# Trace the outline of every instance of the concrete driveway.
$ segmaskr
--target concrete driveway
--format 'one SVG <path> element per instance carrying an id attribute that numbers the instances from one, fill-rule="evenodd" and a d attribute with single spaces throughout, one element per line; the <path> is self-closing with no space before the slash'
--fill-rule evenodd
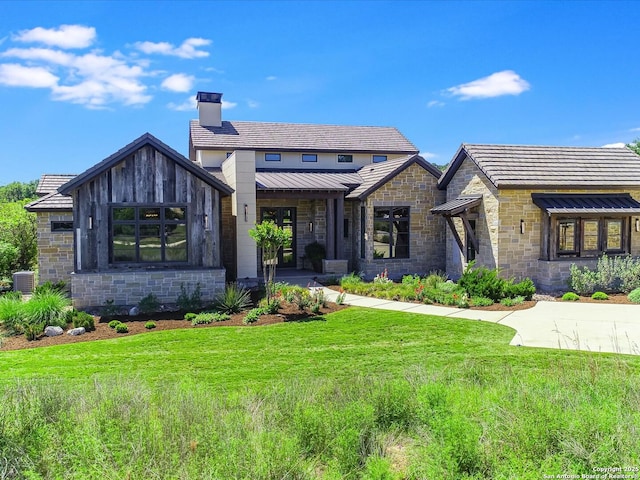
<path id="1" fill-rule="evenodd" d="M 607 352 L 640 355 L 640 305 L 629 305 L 540 301 L 531 309 L 512 311 L 490 311 L 463 309 L 403 302 L 399 302 L 347 294 L 345 300 L 346 304 L 384 310 L 398 311 L 486 321 L 508 326 L 517 331 L 510 345 L 601 352 Z M 324 292 L 327 299 L 334 302 L 338 292 L 325 288 Z"/>

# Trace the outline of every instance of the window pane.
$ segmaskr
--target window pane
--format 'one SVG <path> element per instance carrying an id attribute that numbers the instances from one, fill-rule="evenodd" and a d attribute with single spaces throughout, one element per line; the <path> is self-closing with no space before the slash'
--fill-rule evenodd
<path id="1" fill-rule="evenodd" d="M 140 262 L 162 262 L 161 250 L 160 225 L 144 225 L 140 225 L 140 239 L 139 243 L 140 253 Z"/>
<path id="2" fill-rule="evenodd" d="M 353 156 L 351 155 L 338 155 L 338 162 L 341 163 L 352 163 L 353 161 Z"/>
<path id="3" fill-rule="evenodd" d="M 135 220 L 135 209 L 128 207 L 126 208 L 113 208 L 113 221 L 131 221 Z"/>
<path id="4" fill-rule="evenodd" d="M 165 225 L 165 257 L 167 262 L 187 262 L 187 238 L 186 225 L 181 224 L 179 225 Z"/>
<path id="5" fill-rule="evenodd" d="M 160 221 L 160 208 L 139 208 L 139 219 L 145 221 Z"/>
<path id="6" fill-rule="evenodd" d="M 173 208 L 165 208 L 165 220 L 174 221 L 185 221 L 185 213 L 186 209 L 179 207 L 175 207 Z"/>
<path id="7" fill-rule="evenodd" d="M 558 247 L 558 252 L 572 252 L 576 251 L 575 244 L 575 227 L 576 225 L 575 220 L 559 220 L 558 225 L 558 232 L 559 236 Z"/>
<path id="8" fill-rule="evenodd" d="M 71 221 L 53 221 L 51 224 L 51 231 L 54 232 L 72 232 L 73 230 L 73 222 Z"/>
<path id="9" fill-rule="evenodd" d="M 383 162 L 387 160 L 387 156 L 385 155 L 373 155 L 373 163 L 378 163 Z"/>
<path id="10" fill-rule="evenodd" d="M 606 250 L 623 250 L 622 238 L 623 220 L 606 220 Z"/>
<path id="11" fill-rule="evenodd" d="M 303 154 L 302 157 L 302 161 L 305 162 L 317 162 L 317 155 L 315 154 Z"/>
<path id="12" fill-rule="evenodd" d="M 136 261 L 136 246 L 135 225 L 114 225 L 113 229 L 114 233 L 113 238 L 113 262 L 132 262 Z"/>
<path id="13" fill-rule="evenodd" d="M 583 240 L 582 251 L 596 251 L 599 249 L 598 244 L 599 220 L 583 220 Z"/>
<path id="14" fill-rule="evenodd" d="M 389 209 L 374 209 L 374 258 L 389 258 L 390 254 L 391 232 L 390 233 Z"/>
<path id="15" fill-rule="evenodd" d="M 265 161 L 281 161 L 281 154 L 279 153 L 265 153 Z"/>

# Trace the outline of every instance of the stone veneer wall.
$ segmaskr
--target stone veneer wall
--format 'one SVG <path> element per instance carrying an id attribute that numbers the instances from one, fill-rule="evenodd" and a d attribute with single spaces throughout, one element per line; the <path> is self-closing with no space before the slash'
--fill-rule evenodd
<path id="1" fill-rule="evenodd" d="M 445 202 L 445 192 L 437 189 L 437 178 L 417 164 L 413 164 L 374 192 L 365 200 L 366 216 L 366 234 L 368 239 L 373 239 L 374 225 L 374 207 L 410 206 L 410 259 L 373 259 L 374 246 L 372 241 L 365 241 L 365 259 L 359 259 L 358 270 L 364 274 L 366 278 L 371 278 L 386 269 L 391 278 L 400 278 L 406 274 L 425 274 L 431 271 L 445 269 L 445 220 L 440 216 L 431 215 L 430 209 Z M 359 233 L 359 219 L 358 224 L 353 233 Z"/>
<path id="2" fill-rule="evenodd" d="M 227 280 L 230 281 L 236 278 L 236 225 L 235 218 L 232 214 L 231 196 L 221 198 L 221 206 L 222 210 L 221 215 L 221 248 L 223 264 L 227 272 Z"/>
<path id="3" fill-rule="evenodd" d="M 112 271 L 107 272 L 71 274 L 71 291 L 74 308 L 82 308 L 104 306 L 107 300 L 113 300 L 115 305 L 134 305 L 150 293 L 156 295 L 161 303 L 175 303 L 180 292 L 180 288 L 183 284 L 188 292 L 193 292 L 199 282 L 203 301 L 211 301 L 218 294 L 224 291 L 225 283 L 225 269 L 195 269 L 191 270 L 168 270 Z"/>
<path id="4" fill-rule="evenodd" d="M 51 232 L 51 221 L 58 221 L 73 222 L 73 217 L 72 212 L 39 212 L 36 214 L 37 224 L 38 268 L 38 280 L 40 284 L 49 281 L 54 282 L 62 280 L 69 283 L 71 273 L 74 269 L 74 264 L 73 245 L 74 237 L 73 232 Z"/>
<path id="5" fill-rule="evenodd" d="M 498 190 L 477 167 L 474 162 L 467 158 L 462 163 L 451 180 L 447 187 L 447 201 L 450 201 L 463 194 L 480 194 L 484 197 L 481 204 L 477 209 L 478 217 L 476 221 L 476 236 L 480 247 L 476 253 L 476 263 L 491 268 L 497 267 L 498 249 L 498 240 L 500 224 L 498 194 Z M 453 279 L 459 278 L 466 266 L 464 255 L 460 250 L 450 229 L 445 221 L 446 235 L 446 272 Z M 458 234 L 464 243 L 465 234 L 461 218 L 453 218 Z"/>

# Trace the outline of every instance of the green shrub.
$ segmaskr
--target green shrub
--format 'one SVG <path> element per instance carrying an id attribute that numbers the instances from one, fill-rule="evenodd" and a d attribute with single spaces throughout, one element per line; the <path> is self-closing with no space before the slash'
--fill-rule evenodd
<path id="1" fill-rule="evenodd" d="M 264 309 L 267 314 L 276 314 L 281 307 L 281 303 L 279 297 L 274 297 L 268 302 L 265 298 L 260 303 L 260 307 Z"/>
<path id="2" fill-rule="evenodd" d="M 581 298 L 576 293 L 572 292 L 567 292 L 562 296 L 562 300 L 565 301 L 577 301 Z"/>
<path id="3" fill-rule="evenodd" d="M 628 294 L 628 299 L 633 303 L 640 303 L 640 288 L 637 288 L 633 290 Z"/>
<path id="4" fill-rule="evenodd" d="M 116 325 L 115 330 L 117 333 L 128 333 L 128 327 L 127 325 L 123 323 L 118 323 L 120 324 Z"/>
<path id="5" fill-rule="evenodd" d="M 213 315 L 213 321 L 217 322 L 221 322 L 229 320 L 231 318 L 229 314 L 224 313 L 220 312 L 215 312 Z"/>
<path id="6" fill-rule="evenodd" d="M 0 297 L 0 324 L 2 324 L 9 334 L 19 334 L 23 332 L 22 324 L 24 319 L 23 304 L 18 294 L 18 296 L 6 294 Z"/>
<path id="7" fill-rule="evenodd" d="M 504 306 L 509 307 L 510 307 L 521 304 L 525 301 L 525 297 L 523 296 L 517 296 L 512 298 L 508 297 L 501 299 L 500 303 Z"/>
<path id="8" fill-rule="evenodd" d="M 625 257 L 611 257 L 604 255 L 599 258 L 595 269 L 591 269 L 586 266 L 581 268 L 572 263 L 570 269 L 570 274 L 568 282 L 571 289 L 582 295 L 589 295 L 599 290 L 606 292 L 629 292 L 634 289 L 640 287 L 640 259 L 627 256 Z"/>
<path id="9" fill-rule="evenodd" d="M 114 304 L 114 300 L 112 299 L 107 299 L 104 304 L 101 310 L 101 315 L 104 317 L 110 317 L 118 314 L 120 310 L 120 308 Z"/>
<path id="10" fill-rule="evenodd" d="M 447 273 L 439 272 L 432 272 L 420 282 L 424 285 L 425 289 L 433 288 L 437 288 L 437 284 L 438 285 L 442 283 L 446 283 L 448 279 Z"/>
<path id="11" fill-rule="evenodd" d="M 184 317 L 185 320 L 190 321 L 196 318 L 198 314 L 191 312 L 189 312 L 185 314 Z"/>
<path id="12" fill-rule="evenodd" d="M 36 340 L 38 336 L 42 334 L 45 327 L 44 323 L 40 322 L 34 322 L 26 321 L 22 326 L 26 338 L 31 341 Z"/>
<path id="13" fill-rule="evenodd" d="M 71 316 L 71 321 L 74 327 L 74 328 L 78 328 L 83 327 L 87 332 L 95 330 L 95 321 L 93 316 L 86 312 L 82 311 L 77 311 L 73 310 Z"/>
<path id="14" fill-rule="evenodd" d="M 116 327 L 122 323 L 118 320 L 113 320 L 108 323 L 109 328 L 115 329 Z"/>
<path id="15" fill-rule="evenodd" d="M 503 295 L 506 297 L 513 298 L 520 296 L 524 297 L 527 300 L 531 300 L 533 296 L 536 292 L 536 288 L 533 282 L 530 278 L 526 278 L 518 283 L 513 283 L 513 281 L 507 281 L 505 282 Z"/>
<path id="16" fill-rule="evenodd" d="M 243 319 L 243 323 L 246 324 L 252 324 L 258 321 L 260 315 L 264 314 L 264 310 L 260 308 L 254 308 L 250 310 L 249 310 Z"/>
<path id="17" fill-rule="evenodd" d="M 149 293 L 148 295 L 142 298 L 138 304 L 138 307 L 141 313 L 148 314 L 158 312 L 160 308 L 160 303 L 157 297 L 154 293 Z"/>
<path id="18" fill-rule="evenodd" d="M 236 283 L 230 283 L 225 286 L 225 291 L 216 298 L 214 303 L 217 310 L 221 312 L 229 314 L 238 313 L 250 306 L 251 302 L 250 291 Z"/>
<path id="19" fill-rule="evenodd" d="M 506 281 L 498 276 L 498 269 L 489 269 L 483 266 L 479 267 L 475 267 L 475 261 L 468 264 L 457 284 L 465 289 L 470 297 L 478 296 L 490 298 L 497 302 L 504 297 L 504 293 Z"/>
<path id="20" fill-rule="evenodd" d="M 23 304 L 22 309 L 25 321 L 29 323 L 42 323 L 46 326 L 53 326 L 66 327 L 67 323 L 67 317 L 65 311 L 70 304 L 69 299 L 62 293 L 54 291 L 46 291 L 46 290 L 36 295 L 34 294 L 31 299 Z"/>
<path id="21" fill-rule="evenodd" d="M 152 321 L 149 321 L 145 323 L 145 328 L 148 329 L 152 329 L 156 328 L 156 323 Z"/>
<path id="22" fill-rule="evenodd" d="M 41 294 L 56 293 L 67 294 L 66 285 L 66 281 L 59 281 L 55 282 L 47 281 L 42 284 L 35 287 L 33 291 L 33 297 Z"/>
<path id="23" fill-rule="evenodd" d="M 472 297 L 471 300 L 471 305 L 479 307 L 486 306 L 490 306 L 494 304 L 495 303 L 492 299 L 485 297 Z"/>
<path id="24" fill-rule="evenodd" d="M 401 284 L 404 285 L 411 287 L 415 289 L 416 288 L 420 285 L 421 281 L 421 277 L 418 275 L 406 275 L 402 277 Z"/>
<path id="25" fill-rule="evenodd" d="M 290 303 L 298 306 L 299 310 L 303 310 L 310 305 L 311 301 L 311 295 L 308 289 L 303 287 L 297 286 L 292 286 L 286 293 L 285 300 Z"/>
<path id="26" fill-rule="evenodd" d="M 340 286 L 346 290 L 350 291 L 357 285 L 363 283 L 361 275 L 355 272 L 349 274 L 342 277 L 340 281 Z"/>
<path id="27" fill-rule="evenodd" d="M 214 316 L 215 314 L 211 312 L 203 312 L 198 314 L 190 320 L 193 326 L 205 324 L 211 324 L 214 320 Z"/>
<path id="28" fill-rule="evenodd" d="M 195 288 L 193 292 L 189 293 L 185 287 L 183 283 L 181 283 L 180 288 L 180 293 L 176 301 L 177 306 L 183 311 L 196 310 L 200 309 L 202 306 L 202 298 L 200 283 L 197 283 Z"/>
<path id="29" fill-rule="evenodd" d="M 599 291 L 592 293 L 591 298 L 594 300 L 608 300 L 609 296 L 606 293 Z"/>

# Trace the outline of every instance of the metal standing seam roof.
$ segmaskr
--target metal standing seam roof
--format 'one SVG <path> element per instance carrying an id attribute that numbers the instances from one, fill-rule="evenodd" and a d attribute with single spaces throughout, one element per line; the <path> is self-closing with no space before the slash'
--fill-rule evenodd
<path id="1" fill-rule="evenodd" d="M 440 205 L 431 209 L 430 212 L 433 214 L 437 214 L 451 216 L 458 214 L 465 210 L 479 205 L 482 201 L 482 195 L 462 195 L 453 200 Z"/>
<path id="2" fill-rule="evenodd" d="M 343 191 L 345 192 L 362 183 L 362 178 L 355 172 L 316 172 L 294 171 L 256 171 L 256 184 L 257 190 L 284 190 L 289 191 L 296 190 L 319 191 Z"/>
<path id="3" fill-rule="evenodd" d="M 350 153 L 371 153 L 414 154 L 418 153 L 418 149 L 394 127 L 356 126 L 309 124 L 277 123 L 269 122 L 223 121 L 221 127 L 202 127 L 197 119 L 190 122 L 190 139 L 194 148 L 203 149 L 295 151 Z"/>
<path id="4" fill-rule="evenodd" d="M 522 188 L 527 187 L 575 187 L 584 188 L 597 187 L 640 186 L 640 156 L 626 148 L 579 147 L 462 144 L 439 182 L 439 188 L 444 189 L 466 157 L 472 160 L 496 187 Z"/>
<path id="5" fill-rule="evenodd" d="M 554 194 L 534 193 L 531 198 L 536 206 L 551 214 L 640 214 L 640 203 L 632 198 L 630 194 Z"/>
<path id="6" fill-rule="evenodd" d="M 56 192 L 58 188 L 72 179 L 78 175 L 75 174 L 43 174 L 40 179 L 37 186 L 36 191 L 36 195 L 43 196 L 53 192 Z"/>

